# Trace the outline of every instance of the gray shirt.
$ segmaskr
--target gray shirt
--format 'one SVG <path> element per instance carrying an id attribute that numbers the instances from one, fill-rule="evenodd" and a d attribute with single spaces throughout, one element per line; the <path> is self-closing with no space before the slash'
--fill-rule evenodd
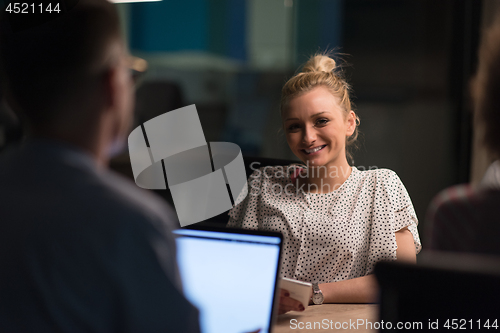
<path id="1" fill-rule="evenodd" d="M 47 332 L 199 332 L 198 310 L 183 297 L 176 260 L 175 243 L 170 230 L 179 226 L 174 213 L 159 199 L 110 171 L 99 169 L 89 156 L 73 147 L 50 141 L 33 141 L 0 154 L 0 331 Z"/>

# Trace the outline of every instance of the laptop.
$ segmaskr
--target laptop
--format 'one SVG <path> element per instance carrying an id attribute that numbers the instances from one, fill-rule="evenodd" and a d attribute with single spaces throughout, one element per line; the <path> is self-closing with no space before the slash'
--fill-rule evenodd
<path id="1" fill-rule="evenodd" d="M 500 257 L 484 256 L 462 253 L 425 253 L 419 254 L 418 265 L 393 262 L 381 262 L 376 265 L 375 272 L 380 288 L 380 303 L 379 322 L 386 323 L 380 327 L 380 332 L 394 332 L 397 328 L 419 332 L 435 332 L 453 330 L 482 331 L 492 329 L 497 330 L 500 325 L 499 311 L 500 307 Z"/>
<path id="2" fill-rule="evenodd" d="M 176 229 L 177 258 L 185 296 L 193 304 L 200 310 L 200 324 L 202 333 L 236 333 L 253 332 L 261 328 L 261 333 L 271 332 L 277 309 L 275 302 L 278 291 L 278 276 L 283 236 L 279 233 L 255 231 L 237 229 L 204 227 L 206 228 Z"/>

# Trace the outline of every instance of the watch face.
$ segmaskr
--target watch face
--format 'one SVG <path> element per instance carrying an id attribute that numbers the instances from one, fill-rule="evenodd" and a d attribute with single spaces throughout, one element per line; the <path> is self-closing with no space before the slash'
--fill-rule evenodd
<path id="1" fill-rule="evenodd" d="M 312 298 L 314 304 L 318 305 L 323 303 L 324 298 L 322 294 L 323 293 L 314 293 L 313 297 Z"/>

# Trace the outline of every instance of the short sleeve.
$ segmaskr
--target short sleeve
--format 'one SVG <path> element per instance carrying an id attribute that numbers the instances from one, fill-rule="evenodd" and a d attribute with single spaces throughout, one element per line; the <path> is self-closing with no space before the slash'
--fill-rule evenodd
<path id="1" fill-rule="evenodd" d="M 390 199 L 394 214 L 394 222 L 393 227 L 395 232 L 407 227 L 412 234 L 414 242 L 416 253 L 420 252 L 422 247 L 417 227 L 418 221 L 414 208 L 408 193 L 405 187 L 397 174 L 391 171 L 388 178 L 388 182 L 384 185 L 390 189 L 389 197 Z"/>
<path id="2" fill-rule="evenodd" d="M 248 179 L 247 183 L 248 189 L 246 197 L 238 204 L 229 211 L 229 220 L 227 227 L 251 229 L 258 229 L 259 224 L 260 204 L 260 196 L 263 184 L 263 176 L 262 178 L 263 168 L 259 168 L 253 172 Z"/>

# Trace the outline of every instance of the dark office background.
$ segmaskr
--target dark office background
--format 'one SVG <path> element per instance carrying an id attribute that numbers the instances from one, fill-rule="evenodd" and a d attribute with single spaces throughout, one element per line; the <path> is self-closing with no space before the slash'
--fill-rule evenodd
<path id="1" fill-rule="evenodd" d="M 469 182 L 471 171 L 472 126 L 468 90 L 469 80 L 475 68 L 477 48 L 486 13 L 497 6 L 486 0 L 189 0 L 182 1 L 165 0 L 158 2 L 117 5 L 122 18 L 125 37 L 133 54 L 149 61 L 149 69 L 138 90 L 137 120 L 142 121 L 184 105 L 196 103 L 207 141 L 230 141 L 239 145 L 245 155 L 289 159 L 294 159 L 280 130 L 279 102 L 282 85 L 312 53 L 325 50 L 334 50 L 343 54 L 345 74 L 353 87 L 356 109 L 361 119 L 361 147 L 355 154 L 355 166 L 388 168 L 397 172 L 410 194 L 422 226 L 429 202 L 440 190 L 453 184 Z M 15 120 L 0 117 L 0 148 L 19 133 L 9 134 Z"/>

